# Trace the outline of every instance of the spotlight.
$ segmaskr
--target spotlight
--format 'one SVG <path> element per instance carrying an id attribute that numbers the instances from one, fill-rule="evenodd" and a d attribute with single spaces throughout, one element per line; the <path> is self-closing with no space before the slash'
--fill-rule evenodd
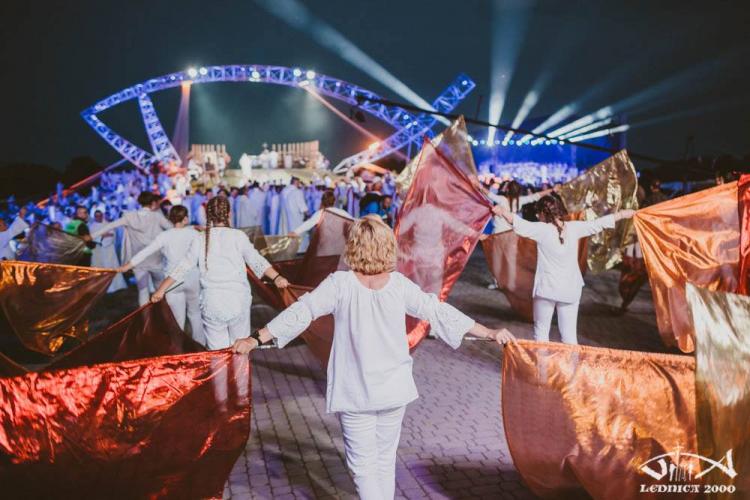
<path id="1" fill-rule="evenodd" d="M 295 68 L 293 71 L 293 75 L 296 77 L 298 77 L 302 75 L 302 71 L 298 68 Z"/>
<path id="2" fill-rule="evenodd" d="M 368 146 L 368 149 L 372 150 L 376 150 L 380 145 L 380 143 L 378 142 L 374 142 Z"/>
<path id="3" fill-rule="evenodd" d="M 410 118 L 406 115 L 404 115 L 403 118 L 404 121 L 408 121 Z"/>
<path id="4" fill-rule="evenodd" d="M 473 146 L 478 146 L 478 144 L 479 144 L 477 140 L 473 140 L 472 143 Z"/>
<path id="5" fill-rule="evenodd" d="M 461 84 L 465 86 L 466 85 L 468 85 L 468 80 L 462 80 Z"/>
<path id="6" fill-rule="evenodd" d="M 301 87 L 305 87 L 309 85 L 311 85 L 310 84 L 309 80 L 303 80 L 298 83 L 298 85 Z"/>
<path id="7" fill-rule="evenodd" d="M 189 67 L 191 68 L 188 68 L 187 73 L 190 78 L 194 78 L 198 75 L 198 71 L 193 67 Z"/>
<path id="8" fill-rule="evenodd" d="M 500 141 L 496 139 L 494 143 L 495 145 L 499 145 L 500 143 Z"/>
<path id="9" fill-rule="evenodd" d="M 508 144 L 513 145 L 515 144 L 515 141 L 511 139 L 512 140 L 509 140 Z"/>
<path id="10" fill-rule="evenodd" d="M 203 76 L 207 75 L 208 71 L 207 68 L 203 67 L 201 67 L 199 71 L 200 75 Z"/>
<path id="11" fill-rule="evenodd" d="M 310 80 L 314 79 L 316 75 L 315 71 L 311 70 L 308 70 L 306 73 L 306 77 L 309 81 Z"/>
<path id="12" fill-rule="evenodd" d="M 260 74 L 257 70 L 253 70 L 251 74 L 252 78 L 258 80 L 256 79 L 260 79 L 261 75 Z"/>

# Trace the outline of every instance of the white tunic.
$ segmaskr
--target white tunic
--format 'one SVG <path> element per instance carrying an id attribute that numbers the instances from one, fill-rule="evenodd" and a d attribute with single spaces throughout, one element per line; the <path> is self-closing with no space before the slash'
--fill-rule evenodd
<path id="1" fill-rule="evenodd" d="M 99 244 L 93 249 L 91 266 L 97 268 L 103 268 L 112 269 L 120 266 L 115 247 L 115 234 L 105 233 L 94 240 Z M 118 273 L 113 280 L 106 293 L 112 293 L 128 287 L 122 274 Z M 91 233 L 95 232 L 107 223 L 95 221 L 88 225 Z"/>
<path id="2" fill-rule="evenodd" d="M 501 216 L 495 215 L 493 218 L 493 234 L 504 232 L 512 229 L 512 226 Z M 512 211 L 509 200 L 506 196 L 501 195 L 489 192 L 488 195 L 491 201 L 505 209 L 507 211 Z M 541 196 L 537 193 L 525 196 L 520 196 L 518 199 L 518 210 L 525 205 L 539 200 Z"/>
<path id="3" fill-rule="evenodd" d="M 328 365 L 326 398 L 328 412 L 353 411 L 361 412 L 389 409 L 404 405 L 416 399 L 418 395 L 412 374 L 412 359 L 409 352 L 405 323 L 406 314 L 429 321 L 435 334 L 455 349 L 460 346 L 463 336 L 475 325 L 474 321 L 447 303 L 439 302 L 435 295 L 425 293 L 415 284 L 400 273 L 391 273 L 387 284 L 377 291 L 365 287 L 352 271 L 340 271 L 331 275 L 314 290 L 304 295 L 267 325 L 272 336 L 276 338 L 279 347 L 283 347 L 307 328 L 314 319 L 332 313 L 334 317 L 334 337 Z"/>
<path id="4" fill-rule="evenodd" d="M 334 207 L 329 207 L 329 208 L 318 210 L 307 220 L 295 228 L 291 231 L 299 236 L 308 232 L 317 225 L 321 218 L 324 210 L 346 218 L 351 220 L 352 218 L 348 212 Z"/>
<path id="5" fill-rule="evenodd" d="M 137 211 L 125 213 L 120 219 L 104 225 L 90 235 L 95 238 L 118 227 L 125 227 L 123 243 L 123 261 L 128 261 L 134 255 L 147 246 L 162 232 L 173 227 L 171 223 L 165 218 L 160 210 L 151 210 L 147 208 L 142 208 Z M 161 260 L 158 255 L 154 255 L 141 262 L 141 268 L 161 270 Z"/>
<path id="6" fill-rule="evenodd" d="M 173 228 L 159 234 L 151 243 L 136 254 L 130 261 L 135 267 L 152 255 L 160 251 L 163 261 L 162 267 L 165 271 L 169 271 L 175 268 L 183 258 L 187 255 L 194 240 L 199 239 L 200 235 L 199 231 L 192 227 L 185 227 L 181 228 Z"/>
<path id="7" fill-rule="evenodd" d="M 237 197 L 235 204 L 236 222 L 236 228 L 242 228 L 260 225 L 260 217 L 257 209 L 250 198 L 246 195 L 241 195 Z"/>
<path id="8" fill-rule="evenodd" d="M 251 291 L 246 272 L 246 264 L 259 279 L 271 265 L 253 246 L 244 232 L 235 229 L 223 227 L 212 227 L 210 231 L 208 257 L 205 257 L 206 239 L 206 232 L 200 233 L 198 238 L 193 240 L 187 253 L 167 274 L 176 281 L 184 281 L 186 273 L 197 267 L 200 274 L 201 298 L 201 309 L 204 316 L 210 319 L 228 322 L 240 316 L 251 305 Z"/>
<path id="9" fill-rule="evenodd" d="M 565 303 L 573 303 L 579 301 L 584 281 L 578 263 L 578 240 L 595 234 L 607 228 L 615 228 L 614 214 L 589 221 L 565 221 L 562 233 L 564 243 L 560 243 L 558 230 L 552 223 L 529 222 L 516 215 L 513 219 L 513 229 L 520 236 L 537 241 L 537 261 L 532 296 Z"/>
<path id="10" fill-rule="evenodd" d="M 285 225 L 281 231 L 288 232 L 302 224 L 304 221 L 304 216 L 308 209 L 303 191 L 295 186 L 291 185 L 282 191 L 282 205 L 284 221 Z"/>
<path id="11" fill-rule="evenodd" d="M 30 226 L 20 217 L 16 217 L 6 231 L 0 232 L 0 259 L 6 259 L 11 260 L 15 259 L 15 253 L 10 245 L 11 240 L 26 230 Z"/>

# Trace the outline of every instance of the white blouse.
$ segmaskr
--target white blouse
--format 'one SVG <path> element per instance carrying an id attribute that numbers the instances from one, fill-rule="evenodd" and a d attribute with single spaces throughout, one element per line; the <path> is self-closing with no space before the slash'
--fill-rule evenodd
<path id="1" fill-rule="evenodd" d="M 321 218 L 324 211 L 328 211 L 351 220 L 352 218 L 349 213 L 341 209 L 333 207 L 329 207 L 329 208 L 317 210 L 313 215 L 300 225 L 293 229 L 293 231 L 296 235 L 300 236 L 308 232 L 317 225 Z"/>
<path id="2" fill-rule="evenodd" d="M 537 262 L 532 296 L 565 303 L 573 303 L 579 301 L 584 282 L 578 263 L 578 240 L 615 226 L 614 214 L 610 214 L 590 221 L 565 221 L 562 233 L 564 243 L 560 242 L 558 230 L 553 224 L 549 223 L 527 221 L 516 214 L 513 218 L 513 229 L 520 236 L 534 240 L 537 244 Z"/>
<path id="3" fill-rule="evenodd" d="M 144 260 L 160 250 L 163 258 L 163 270 L 168 271 L 174 269 L 189 251 L 193 241 L 200 238 L 200 232 L 191 226 L 180 228 L 172 228 L 161 233 L 147 246 L 135 255 L 131 260 L 131 264 L 137 266 Z"/>
<path id="4" fill-rule="evenodd" d="M 493 218 L 493 234 L 505 232 L 512 229 L 512 227 L 502 216 L 496 215 Z M 488 194 L 489 199 L 509 212 L 512 211 L 508 197 L 490 192 Z M 525 205 L 539 200 L 541 196 L 537 192 L 530 195 L 520 196 L 518 199 L 518 210 Z"/>
<path id="5" fill-rule="evenodd" d="M 183 281 L 187 272 L 197 267 L 199 269 L 201 290 L 201 306 L 204 317 L 221 321 L 231 321 L 246 312 L 251 302 L 250 287 L 246 273 L 246 264 L 259 279 L 272 266 L 253 246 L 243 231 L 225 227 L 211 227 L 210 232 L 208 254 L 206 259 L 206 231 L 193 240 L 187 253 L 167 274 L 176 281 Z"/>
<path id="6" fill-rule="evenodd" d="M 412 359 L 409 353 L 405 320 L 407 315 L 430 322 L 432 332 L 455 349 L 460 346 L 463 336 L 475 325 L 474 321 L 450 305 L 439 301 L 435 295 L 425 293 L 414 283 L 398 272 L 391 273 L 387 284 L 381 289 L 373 290 L 364 286 L 352 271 L 340 271 L 331 275 L 314 290 L 304 295 L 267 325 L 278 346 L 283 347 L 307 328 L 312 321 L 327 314 L 334 315 L 334 337 L 328 365 L 326 398 L 328 412 L 353 411 L 373 411 L 393 408 L 404 405 L 416 399 L 418 395 L 412 374 Z"/>

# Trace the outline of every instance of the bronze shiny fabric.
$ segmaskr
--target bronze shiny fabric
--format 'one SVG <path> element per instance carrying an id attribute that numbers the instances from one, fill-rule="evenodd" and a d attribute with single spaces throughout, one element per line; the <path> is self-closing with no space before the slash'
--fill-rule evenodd
<path id="1" fill-rule="evenodd" d="M 480 235 L 491 215 L 491 206 L 481 193 L 472 185 L 472 181 L 430 142 L 426 140 L 420 155 L 421 160 L 412 184 L 402 206 L 395 231 L 399 250 L 397 270 L 416 283 L 424 292 L 436 294 L 441 301 L 445 300 L 466 264 L 478 241 Z M 409 334 L 409 344 L 412 349 L 427 335 L 427 328 L 423 326 L 418 329 L 411 328 Z"/>
<path id="2" fill-rule="evenodd" d="M 578 177 L 562 186 L 559 193 L 566 207 L 569 212 L 581 212 L 584 220 L 591 220 L 624 209 L 638 209 L 636 194 L 638 185 L 635 169 L 625 150 L 623 150 L 591 168 Z M 617 221 L 615 228 L 605 230 L 589 238 L 588 267 L 594 272 L 601 272 L 613 267 L 621 261 L 622 249 L 635 241 L 631 219 Z"/>
<path id="3" fill-rule="evenodd" d="M 740 259 L 739 280 L 737 293 L 745 295 L 750 295 L 750 174 L 746 174 L 741 176 L 738 182 L 738 204 L 740 224 Z"/>
<path id="4" fill-rule="evenodd" d="M 254 245 L 258 252 L 271 262 L 287 260 L 295 258 L 299 248 L 300 242 L 299 238 L 282 235 L 273 236 L 267 235 L 262 235 L 255 238 Z"/>
<path id="5" fill-rule="evenodd" d="M 641 484 L 649 486 L 658 482 L 643 472 L 642 465 L 652 458 L 676 450 L 696 452 L 694 361 L 693 357 L 625 351 L 564 344 L 519 341 L 505 346 L 502 379 L 502 414 L 508 445 L 516 468 L 533 493 L 544 498 L 634 499 L 659 497 L 640 493 Z M 693 464 L 695 472 L 701 468 L 695 460 L 685 456 L 680 463 L 685 467 Z"/>
<path id="6" fill-rule="evenodd" d="M 625 309 L 630 305 L 643 285 L 648 281 L 648 275 L 645 263 L 643 259 L 623 254 L 620 271 L 620 278 L 618 286 L 619 293 L 622 300 L 622 308 Z"/>
<path id="7" fill-rule="evenodd" d="M 682 352 L 692 352 L 694 348 L 694 334 L 685 296 L 685 283 L 690 282 L 701 287 L 716 291 L 736 291 L 738 284 L 740 236 L 738 214 L 738 198 L 737 183 L 733 182 L 673 199 L 639 210 L 634 217 L 635 226 L 648 272 L 653 296 L 658 328 L 664 342 L 668 346 L 677 346 Z"/>
<path id="8" fill-rule="evenodd" d="M 22 248 L 19 252 L 18 259 L 24 261 L 51 263 L 74 265 L 80 262 L 86 249 L 85 242 L 79 237 L 66 233 L 59 229 L 42 224 L 34 224 L 29 230 Z"/>
<path id="9" fill-rule="evenodd" d="M 532 240 L 518 236 L 513 230 L 503 232 L 490 235 L 482 241 L 482 247 L 491 273 L 497 282 L 498 290 L 505 295 L 513 311 L 525 321 L 533 322 L 533 287 L 536 270 L 537 254 L 536 242 Z M 578 263 L 582 273 L 587 267 L 587 239 L 582 239 L 579 243 Z"/>
<path id="10" fill-rule="evenodd" d="M 154 358 L 0 378 L 0 482 L 3 496 L 9 498 L 221 498 L 225 481 L 246 444 L 250 429 L 251 375 L 249 358 L 225 350 Z"/>
<path id="11" fill-rule="evenodd" d="M 159 356 L 201 352 L 206 349 L 182 331 L 176 322 L 166 299 L 154 304 L 148 304 L 138 309 L 115 323 L 83 344 L 66 353 L 52 362 L 46 369 L 51 370 L 114 362 L 120 362 Z"/>
<path id="12" fill-rule="evenodd" d="M 30 262 L 4 261 L 0 263 L 0 309 L 8 323 L 26 348 L 47 355 L 52 355 L 61 348 L 66 338 L 72 338 L 82 342 L 89 334 L 86 314 L 105 292 L 116 274 L 111 270 L 79 267 Z"/>
<path id="13" fill-rule="evenodd" d="M 433 139 L 431 143 L 460 170 L 469 177 L 476 177 L 477 171 L 470 147 L 469 137 L 463 116 L 459 116 L 450 126 Z M 421 152 L 410 161 L 396 178 L 397 189 L 402 196 L 406 196 L 415 176 L 418 167 L 421 163 Z"/>
<path id="14" fill-rule="evenodd" d="M 695 379 L 697 410 L 697 432 L 700 455 L 716 460 L 722 459 L 731 449 L 736 477 L 732 478 L 718 468 L 710 471 L 706 477 L 706 484 L 733 485 L 738 489 L 734 494 L 714 494 L 711 498 L 750 498 L 750 297 L 724 292 L 714 292 L 694 286 L 688 283 L 686 293 L 695 330 L 696 348 L 696 370 Z"/>

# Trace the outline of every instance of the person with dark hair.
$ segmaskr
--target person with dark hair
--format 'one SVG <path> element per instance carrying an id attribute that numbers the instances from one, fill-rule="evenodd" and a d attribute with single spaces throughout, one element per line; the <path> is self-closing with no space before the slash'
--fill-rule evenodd
<path id="1" fill-rule="evenodd" d="M 175 205 L 169 211 L 169 221 L 175 226 L 161 233 L 147 246 L 140 251 L 126 264 L 118 268 L 118 272 L 126 272 L 139 265 L 150 256 L 160 252 L 163 263 L 162 269 L 164 274 L 172 270 L 189 250 L 194 240 L 198 239 L 200 233 L 189 224 L 188 209 L 181 205 Z M 196 268 L 185 274 L 183 283 L 168 294 L 166 298 L 175 319 L 181 329 L 185 329 L 186 319 L 190 322 L 193 339 L 205 346 L 206 342 L 201 315 L 199 294 L 200 290 L 198 270 Z"/>
<path id="2" fill-rule="evenodd" d="M 341 209 L 335 207 L 335 194 L 330 190 L 324 192 L 321 201 L 321 208 L 315 212 L 312 216 L 292 230 L 288 235 L 294 237 L 299 237 L 304 235 L 317 225 L 321 218 L 324 212 L 329 212 L 351 220 L 352 218 L 349 213 Z"/>
<path id="3" fill-rule="evenodd" d="M 659 179 L 654 178 L 650 183 L 649 187 L 649 191 L 647 194 L 645 206 L 649 206 L 657 204 L 662 202 L 668 200 L 668 197 L 662 192 L 661 188 L 661 184 Z"/>
<path id="4" fill-rule="evenodd" d="M 536 204 L 538 222 L 530 222 L 497 204 L 493 209 L 494 213 L 504 218 L 518 235 L 533 240 L 537 243 L 537 262 L 532 295 L 533 299 L 534 337 L 536 341 L 549 341 L 549 332 L 553 315 L 557 309 L 560 333 L 564 343 L 577 344 L 577 320 L 578 308 L 584 282 L 578 263 L 578 241 L 608 228 L 614 228 L 616 221 L 632 217 L 635 212 L 631 210 L 624 210 L 589 221 L 566 221 L 567 212 L 559 197 L 548 195 L 541 198 Z"/>
<path id="5" fill-rule="evenodd" d="M 189 273 L 197 270 L 199 275 L 201 319 L 208 349 L 215 350 L 230 347 L 235 340 L 246 337 L 250 334 L 251 291 L 246 272 L 246 266 L 259 278 L 267 277 L 279 288 L 284 288 L 289 284 L 252 245 L 244 232 L 229 227 L 230 205 L 227 197 L 217 196 L 209 201 L 206 207 L 207 225 L 205 231 L 191 241 L 190 247 L 168 272 L 168 276 L 150 298 L 153 303 L 163 299 L 167 291 L 177 282 L 184 281 Z"/>
<path id="6" fill-rule="evenodd" d="M 76 265 L 87 267 L 91 266 L 93 250 L 96 246 L 93 240 L 88 225 L 89 213 L 87 207 L 80 205 L 76 207 L 73 219 L 66 223 L 64 230 L 66 233 L 77 236 L 85 241 L 85 247 L 82 256 Z"/>
<path id="7" fill-rule="evenodd" d="M 91 236 L 95 238 L 105 233 L 109 233 L 118 227 L 124 227 L 123 248 L 123 260 L 127 261 L 133 256 L 151 243 L 163 231 L 172 228 L 172 224 L 166 219 L 159 208 L 159 198 L 152 193 L 145 191 L 138 196 L 138 202 L 142 207 L 137 211 L 127 212 L 120 218 L 99 228 Z M 154 254 L 141 262 L 133 270 L 137 282 L 139 306 L 148 303 L 149 297 L 149 285 L 157 286 L 163 279 L 163 275 L 160 256 Z"/>

